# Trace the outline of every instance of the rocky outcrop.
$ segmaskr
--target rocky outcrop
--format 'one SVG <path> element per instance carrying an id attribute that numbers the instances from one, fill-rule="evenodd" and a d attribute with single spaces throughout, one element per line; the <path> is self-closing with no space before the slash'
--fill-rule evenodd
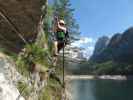
<path id="1" fill-rule="evenodd" d="M 133 40 L 133 27 L 130 28 L 123 33 L 120 40 L 119 39 L 119 43 L 116 45 L 118 45 L 115 49 L 114 47 L 115 51 L 113 51 L 113 59 L 117 61 L 124 62 L 132 63 L 133 61 L 133 51 L 132 53 L 133 49 L 133 44 L 132 46 Z"/>
<path id="2" fill-rule="evenodd" d="M 102 58 L 102 61 L 107 54 L 105 52 L 101 57 L 101 52 L 102 54 L 104 50 L 105 50 L 109 43 L 109 38 L 106 36 L 102 36 L 104 37 L 99 38 L 97 42 L 96 43 L 94 52 L 90 59 L 91 60 L 95 60 L 96 61 L 100 59 L 101 60 Z"/>
<path id="3" fill-rule="evenodd" d="M 112 60 L 114 61 L 121 62 L 132 63 L 133 61 L 133 44 L 132 46 L 133 40 L 133 27 L 131 27 L 122 34 L 115 34 L 110 40 L 108 44 L 105 48 L 104 50 L 100 49 L 101 50 L 103 51 L 98 54 L 100 55 L 97 55 L 94 51 L 93 57 L 92 55 L 91 60 L 98 62 L 104 62 L 108 60 Z M 95 58 L 94 56 L 95 54 Z"/>
<path id="4" fill-rule="evenodd" d="M 99 38 L 95 46 L 94 54 L 97 55 L 101 53 L 99 52 L 101 52 L 105 49 L 109 42 L 109 38 L 106 36 L 102 36 L 104 37 Z"/>
<path id="5" fill-rule="evenodd" d="M 0 53 L 0 100 L 38 100 L 40 94 L 42 89 L 47 85 L 47 81 L 46 78 L 43 80 L 40 79 L 39 73 L 32 73 L 30 78 L 27 78 L 21 75 L 16 69 L 16 65 L 14 61 L 9 57 L 2 53 Z M 25 90 L 26 89 L 30 89 L 25 93 L 29 94 L 24 97 L 21 96 Z M 23 87 L 20 86 L 21 82 L 23 84 L 25 84 L 25 86 Z M 20 88 L 23 89 L 23 90 L 18 89 Z M 33 90 L 30 90 L 31 89 Z"/>
<path id="6" fill-rule="evenodd" d="M 16 87 L 12 84 L 11 84 L 9 80 L 7 80 L 4 76 L 4 74 L 0 73 L 0 99 L 3 100 L 25 100 L 20 94 Z"/>
<path id="7" fill-rule="evenodd" d="M 123 36 L 119 33 L 118 33 L 114 35 L 109 42 L 108 47 L 114 48 L 118 46 L 121 38 Z"/>
<path id="8" fill-rule="evenodd" d="M 19 80 L 23 80 L 23 77 L 15 70 L 15 66 L 13 62 L 6 56 L 0 53 L 0 100 L 24 100 L 24 99 L 20 94 L 17 88 L 16 87 L 17 83 Z"/>
<path id="9" fill-rule="evenodd" d="M 22 46 L 24 43 L 23 37 L 26 41 L 36 40 L 34 39 L 39 31 L 38 26 L 39 28 L 40 23 L 42 20 L 42 9 L 45 10 L 46 8 L 45 9 L 47 1 L 48 0 L 0 0 L 0 45 L 7 47 L 13 50 L 19 50 Z"/>

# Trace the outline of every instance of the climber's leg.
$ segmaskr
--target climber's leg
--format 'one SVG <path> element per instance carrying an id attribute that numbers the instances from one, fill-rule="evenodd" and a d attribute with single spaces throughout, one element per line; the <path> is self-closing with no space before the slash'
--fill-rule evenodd
<path id="1" fill-rule="evenodd" d="M 57 56 L 54 56 L 53 59 L 53 66 L 57 66 L 57 62 L 58 60 Z"/>
<path id="2" fill-rule="evenodd" d="M 56 41 L 54 41 L 54 56 L 57 56 L 58 54 L 58 42 Z"/>

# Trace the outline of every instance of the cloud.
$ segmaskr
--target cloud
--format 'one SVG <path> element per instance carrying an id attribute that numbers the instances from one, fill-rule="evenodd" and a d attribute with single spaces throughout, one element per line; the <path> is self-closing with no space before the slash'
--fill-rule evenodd
<path id="1" fill-rule="evenodd" d="M 84 57 L 88 59 L 89 59 L 91 55 L 92 55 L 94 50 L 94 46 L 88 46 L 87 48 L 82 51 Z"/>
<path id="2" fill-rule="evenodd" d="M 93 41 L 93 39 L 91 38 L 86 37 L 82 38 L 78 41 L 83 44 L 92 43 Z"/>
<path id="3" fill-rule="evenodd" d="M 92 52 L 94 50 L 94 46 L 89 46 L 87 49 L 87 50 Z"/>
<path id="4" fill-rule="evenodd" d="M 84 48 L 81 52 L 82 52 L 84 57 L 88 59 L 89 59 L 92 54 L 93 54 L 95 42 L 95 39 L 94 39 L 90 37 L 81 37 L 80 40 L 76 41 L 72 43 L 71 44 L 72 47 L 77 47 L 81 48 L 79 47 Z"/>
<path id="5" fill-rule="evenodd" d="M 87 37 L 81 37 L 80 40 L 76 41 L 70 45 L 80 47 L 86 44 L 92 44 L 94 42 L 93 38 Z"/>

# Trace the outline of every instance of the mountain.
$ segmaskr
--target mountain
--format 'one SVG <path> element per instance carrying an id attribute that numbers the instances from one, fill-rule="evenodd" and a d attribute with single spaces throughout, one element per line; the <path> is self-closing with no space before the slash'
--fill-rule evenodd
<path id="1" fill-rule="evenodd" d="M 114 57 L 113 55 L 114 60 L 122 62 L 126 62 L 131 63 L 133 62 L 133 43 L 132 45 L 133 41 L 133 27 L 130 28 L 123 33 L 120 40 L 119 41 L 118 45 L 117 43 L 118 47 L 114 49 L 116 49 L 116 52 L 114 52 Z"/>
<path id="2" fill-rule="evenodd" d="M 109 60 L 118 61 L 116 62 L 121 62 L 132 63 L 133 61 L 133 44 L 132 46 L 133 40 L 133 27 L 131 27 L 121 34 L 119 33 L 116 34 L 111 38 L 107 44 L 108 45 L 105 45 L 107 41 L 103 41 L 103 45 L 101 39 L 101 38 L 97 41 L 94 52 L 90 60 L 91 60 L 95 62 L 104 62 Z"/>
<path id="3" fill-rule="evenodd" d="M 102 36 L 104 37 L 99 38 L 97 42 L 96 43 L 94 53 L 95 55 L 99 55 L 106 47 L 108 45 L 109 39 L 107 36 Z"/>
<path id="4" fill-rule="evenodd" d="M 71 45 L 67 45 L 65 48 L 65 56 L 70 59 L 73 59 L 74 61 L 74 59 L 79 61 L 83 60 L 87 60 L 86 59 L 83 55 L 82 49 L 83 50 L 85 49 L 78 47 L 76 47 Z"/>
<path id="5" fill-rule="evenodd" d="M 99 61 L 99 60 L 104 59 L 104 56 L 105 58 L 106 54 L 101 55 L 103 52 L 107 47 L 109 42 L 109 38 L 106 36 L 102 36 L 104 37 L 99 38 L 97 42 L 96 43 L 93 55 L 91 56 L 90 60 Z"/>

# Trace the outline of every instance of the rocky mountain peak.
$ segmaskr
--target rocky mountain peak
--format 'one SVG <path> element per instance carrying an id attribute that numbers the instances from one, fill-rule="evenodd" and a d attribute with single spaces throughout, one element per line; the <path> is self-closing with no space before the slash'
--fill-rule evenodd
<path id="1" fill-rule="evenodd" d="M 106 36 L 102 36 L 104 37 L 99 38 L 97 42 L 96 43 L 94 53 L 95 54 L 97 55 L 98 54 L 101 52 L 102 52 L 102 49 L 103 51 L 105 47 L 106 49 L 106 45 L 107 46 L 109 42 L 109 38 Z"/>
<path id="2" fill-rule="evenodd" d="M 97 42 L 95 47 L 95 51 L 92 57 L 90 58 L 94 61 L 98 61 L 103 62 L 109 60 L 113 60 L 122 62 L 126 62 L 130 63 L 133 62 L 133 51 L 132 53 L 133 49 L 133 44 L 132 46 L 133 40 L 133 27 L 131 27 L 121 34 L 118 33 L 113 36 L 110 40 L 107 46 L 103 43 L 105 42 L 101 42 L 101 37 Z M 104 51 L 103 49 L 104 47 Z M 100 51 L 102 52 L 99 52 Z"/>

